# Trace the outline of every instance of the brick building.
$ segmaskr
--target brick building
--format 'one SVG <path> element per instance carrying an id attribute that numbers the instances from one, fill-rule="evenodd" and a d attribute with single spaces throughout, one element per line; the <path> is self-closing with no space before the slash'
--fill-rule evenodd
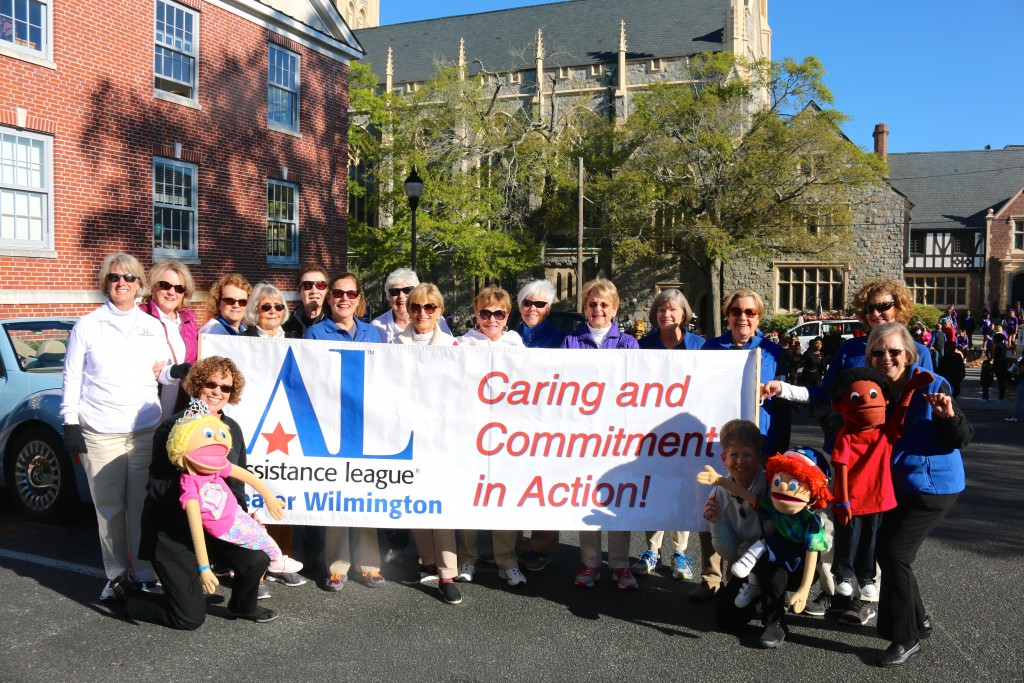
<path id="1" fill-rule="evenodd" d="M 254 282 L 265 279 L 289 288 L 300 262 L 323 259 L 330 270 L 345 266 L 347 177 L 347 79 L 349 60 L 362 57 L 362 48 L 333 4 L 325 0 L 126 0 L 115 8 L 98 0 L 29 0 L 0 6 L 0 316 L 85 314 L 103 300 L 95 282 L 98 265 L 106 254 L 122 249 L 138 257 L 146 267 L 165 256 L 188 263 L 200 289 L 191 306 L 200 312 L 202 291 L 223 274 L 238 271 Z"/>

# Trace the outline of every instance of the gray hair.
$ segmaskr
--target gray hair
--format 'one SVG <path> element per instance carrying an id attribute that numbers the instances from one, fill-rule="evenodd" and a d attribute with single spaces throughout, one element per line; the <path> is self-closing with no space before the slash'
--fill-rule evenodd
<path id="1" fill-rule="evenodd" d="M 105 296 L 109 297 L 109 284 L 106 280 L 107 276 L 118 266 L 128 273 L 137 276 L 139 284 L 139 295 L 144 295 L 146 290 L 145 274 L 141 263 L 133 256 L 121 251 L 106 256 L 100 266 L 98 277 L 98 288 Z"/>
<path id="2" fill-rule="evenodd" d="M 683 316 L 682 325 L 684 328 L 688 326 L 693 317 L 693 311 L 687 299 L 679 289 L 673 288 L 669 288 L 661 291 L 654 300 L 650 308 L 649 315 L 649 321 L 653 327 L 657 327 L 657 313 L 658 309 L 667 303 L 671 302 L 679 305 L 683 312 Z"/>
<path id="3" fill-rule="evenodd" d="M 904 352 L 907 356 L 908 364 L 917 364 L 920 359 L 916 344 L 905 325 L 896 321 L 881 324 L 871 330 L 868 336 L 866 351 L 867 361 L 869 365 L 872 351 L 885 339 L 894 336 L 899 337 L 904 347 Z"/>
<path id="4" fill-rule="evenodd" d="M 276 286 L 268 282 L 260 282 L 254 286 L 251 293 L 250 293 L 243 320 L 246 326 L 256 325 L 258 321 L 259 306 L 261 305 L 261 299 L 268 297 L 274 299 L 274 303 L 285 303 L 282 293 Z M 287 304 L 282 312 L 282 326 L 288 319 L 290 314 Z"/>
<path id="5" fill-rule="evenodd" d="M 389 289 L 403 283 L 414 287 L 419 285 L 420 281 L 417 275 L 413 270 L 406 268 L 400 268 L 391 272 L 388 276 L 384 284 L 385 293 Z"/>
<path id="6" fill-rule="evenodd" d="M 520 289 L 517 298 L 518 305 L 521 306 L 523 301 L 530 296 L 539 297 L 546 301 L 549 305 L 553 303 L 556 296 L 554 287 L 549 280 L 543 279 L 539 279 L 528 283 Z"/>

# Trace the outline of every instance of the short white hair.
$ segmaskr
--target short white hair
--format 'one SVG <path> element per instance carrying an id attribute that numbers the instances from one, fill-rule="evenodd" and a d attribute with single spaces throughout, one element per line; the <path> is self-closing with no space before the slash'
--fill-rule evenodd
<path id="1" fill-rule="evenodd" d="M 404 284 L 415 287 L 419 285 L 420 281 L 417 275 L 413 270 L 406 268 L 400 268 L 391 272 L 388 276 L 384 284 L 385 291 L 400 284 Z"/>
<path id="2" fill-rule="evenodd" d="M 275 303 L 285 304 L 282 292 L 273 284 L 266 282 L 261 282 L 254 286 L 251 293 L 250 293 L 243 320 L 247 326 L 256 325 L 258 321 L 258 311 L 261 299 L 268 297 L 274 299 Z M 286 305 L 282 313 L 282 318 L 281 323 L 282 325 L 289 319 L 289 310 Z"/>
<path id="3" fill-rule="evenodd" d="M 549 280 L 543 279 L 539 279 L 528 283 L 520 289 L 517 298 L 519 306 L 522 306 L 523 301 L 530 296 L 541 298 L 549 305 L 553 303 L 556 295 L 554 287 Z"/>

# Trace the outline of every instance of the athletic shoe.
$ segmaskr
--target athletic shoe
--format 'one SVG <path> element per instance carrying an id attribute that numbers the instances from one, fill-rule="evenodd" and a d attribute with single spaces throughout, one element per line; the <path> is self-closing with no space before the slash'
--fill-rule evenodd
<path id="1" fill-rule="evenodd" d="M 592 588 L 600 577 L 600 572 L 599 568 L 584 565 L 576 574 L 574 582 L 577 587 L 588 588 Z"/>
<path id="2" fill-rule="evenodd" d="M 271 561 L 268 570 L 274 573 L 298 573 L 304 567 L 302 563 L 286 555 L 282 555 L 278 560 Z"/>
<path id="3" fill-rule="evenodd" d="M 332 574 L 327 580 L 325 586 L 326 590 L 334 592 L 341 591 L 345 586 L 348 581 L 347 575 L 343 574 Z"/>
<path id="4" fill-rule="evenodd" d="M 860 593 L 861 598 L 867 601 L 877 601 L 879 596 L 879 591 L 877 585 L 873 583 L 869 583 L 861 586 Z"/>
<path id="5" fill-rule="evenodd" d="M 304 577 L 296 573 L 287 573 L 283 572 L 279 573 L 275 572 L 268 572 L 265 577 L 267 581 L 281 583 L 286 586 L 291 587 L 296 587 L 304 584 L 308 581 Z"/>
<path id="6" fill-rule="evenodd" d="M 462 582 L 472 582 L 475 574 L 476 568 L 474 564 L 463 564 L 458 566 L 458 575 L 455 580 Z"/>
<path id="7" fill-rule="evenodd" d="M 506 570 L 503 569 L 498 571 L 498 577 L 507 581 L 510 586 L 526 585 L 527 581 L 526 577 L 518 567 L 517 567 Z"/>
<path id="8" fill-rule="evenodd" d="M 257 593 L 257 599 L 260 600 L 267 599 L 271 598 L 271 593 L 268 587 L 264 582 L 260 582 Z"/>
<path id="9" fill-rule="evenodd" d="M 637 589 L 638 585 L 637 581 L 629 568 L 622 568 L 613 570 L 613 576 L 616 582 L 617 586 L 620 590 L 628 591 Z"/>
<path id="10" fill-rule="evenodd" d="M 522 564 L 528 571 L 535 572 L 541 571 L 547 567 L 552 561 L 552 557 L 550 554 L 538 553 L 534 551 L 530 551 L 523 559 Z"/>
<path id="11" fill-rule="evenodd" d="M 850 608 L 839 615 L 838 620 L 841 624 L 848 626 L 865 626 L 877 616 L 877 603 L 865 602 L 859 599 L 854 599 L 851 604 Z"/>
<path id="12" fill-rule="evenodd" d="M 403 584 L 412 585 L 438 580 L 437 565 L 429 565 L 415 564 L 406 572 L 406 576 L 402 581 Z"/>
<path id="13" fill-rule="evenodd" d="M 99 599 L 101 601 L 106 601 L 115 599 L 116 595 L 114 589 L 112 585 L 112 580 L 108 580 L 101 592 Z"/>
<path id="14" fill-rule="evenodd" d="M 632 566 L 632 570 L 638 574 L 649 574 L 654 573 L 660 560 L 660 554 L 649 549 L 642 552 L 637 561 Z"/>
<path id="15" fill-rule="evenodd" d="M 673 578 L 684 580 L 693 580 L 694 574 L 692 561 L 685 555 L 677 551 L 673 553 L 672 560 L 672 572 Z"/>
<path id="16" fill-rule="evenodd" d="M 462 596 L 461 592 L 452 579 L 445 579 L 440 581 L 439 588 L 443 599 L 446 603 L 454 605 L 460 604 L 462 601 Z"/>
<path id="17" fill-rule="evenodd" d="M 113 598 L 123 605 L 126 603 L 131 584 L 125 576 L 119 576 L 108 583 L 113 592 Z"/>
<path id="18" fill-rule="evenodd" d="M 164 592 L 163 588 L 157 581 L 145 581 L 143 582 L 135 582 L 134 585 L 140 592 L 155 594 L 163 594 Z"/>
<path id="19" fill-rule="evenodd" d="M 744 608 L 751 604 L 756 598 L 762 594 L 762 590 L 759 584 L 752 584 L 748 579 L 741 587 L 734 601 L 734 605 L 738 608 Z"/>
<path id="20" fill-rule="evenodd" d="M 831 610 L 832 596 L 824 592 L 820 592 L 812 601 L 807 602 L 803 614 L 814 616 L 824 616 Z"/>
<path id="21" fill-rule="evenodd" d="M 279 616 L 275 611 L 257 606 L 253 612 L 248 614 L 235 612 L 229 608 L 227 610 L 228 615 L 234 618 L 240 618 L 245 619 L 259 623 L 267 623 L 275 619 Z"/>
<path id="22" fill-rule="evenodd" d="M 848 597 L 852 596 L 854 591 L 852 583 L 848 580 L 845 579 L 835 584 L 835 591 L 837 595 Z"/>
<path id="23" fill-rule="evenodd" d="M 379 588 L 385 585 L 386 581 L 379 571 L 361 572 L 361 580 L 364 585 L 373 588 Z"/>

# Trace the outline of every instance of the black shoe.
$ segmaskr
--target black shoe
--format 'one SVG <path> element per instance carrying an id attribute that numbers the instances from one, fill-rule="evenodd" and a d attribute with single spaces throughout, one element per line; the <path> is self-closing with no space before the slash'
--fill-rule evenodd
<path id="1" fill-rule="evenodd" d="M 123 605 L 127 602 L 128 595 L 131 585 L 131 583 L 126 576 L 120 576 L 110 581 L 110 587 L 113 592 L 113 596 L 116 601 Z"/>
<path id="2" fill-rule="evenodd" d="M 688 601 L 695 603 L 704 603 L 714 599 L 717 593 L 717 589 L 713 589 L 705 582 L 702 583 L 690 591 L 688 595 Z"/>
<path id="3" fill-rule="evenodd" d="M 921 649 L 919 641 L 914 641 L 912 645 L 906 646 L 900 643 L 893 643 L 883 652 L 878 661 L 878 667 L 888 668 L 901 666 L 912 658 L 920 653 Z"/>
<path id="4" fill-rule="evenodd" d="M 777 648 L 783 644 L 786 636 L 783 626 L 780 623 L 776 622 L 767 625 L 759 638 L 759 643 L 760 647 L 770 649 Z"/>
<path id="5" fill-rule="evenodd" d="M 253 612 L 249 613 L 242 613 L 236 612 L 229 608 L 227 610 L 228 615 L 237 619 L 245 619 L 259 623 L 267 623 L 276 619 L 279 615 L 273 610 L 257 606 Z"/>
<path id="6" fill-rule="evenodd" d="M 831 604 L 832 596 L 823 592 L 819 592 L 817 596 L 806 604 L 802 614 L 813 616 L 823 616 L 831 609 Z"/>
<path id="7" fill-rule="evenodd" d="M 460 604 L 462 601 L 462 594 L 458 587 L 454 581 L 443 581 L 438 585 L 443 599 L 446 603 L 454 605 Z"/>
<path id="8" fill-rule="evenodd" d="M 865 626 L 877 616 L 877 603 L 863 601 L 859 599 L 854 599 L 851 604 L 850 608 L 839 615 L 838 620 L 843 625 L 856 627 Z"/>
<path id="9" fill-rule="evenodd" d="M 923 621 L 918 624 L 919 638 L 923 639 L 929 637 L 933 631 L 933 622 L 927 614 Z"/>

